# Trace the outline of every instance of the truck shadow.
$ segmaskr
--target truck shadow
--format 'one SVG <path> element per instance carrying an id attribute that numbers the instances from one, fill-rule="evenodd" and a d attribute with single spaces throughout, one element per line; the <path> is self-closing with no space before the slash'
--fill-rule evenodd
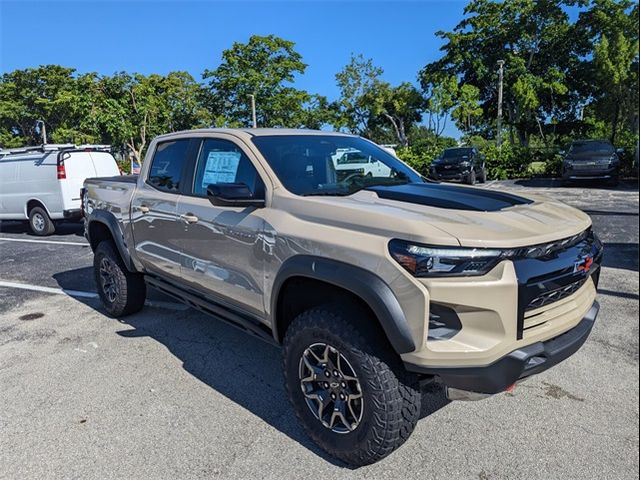
<path id="1" fill-rule="evenodd" d="M 637 179 L 627 179 L 621 180 L 619 184 L 615 186 L 609 185 L 604 181 L 600 180 L 587 180 L 565 183 L 559 178 L 534 177 L 532 178 L 515 180 L 514 184 L 526 187 L 561 188 L 583 188 L 587 187 L 597 189 L 616 191 L 638 191 L 639 188 Z"/>
<path id="2" fill-rule="evenodd" d="M 1 220 L 0 223 L 0 232 L 3 233 L 24 234 L 29 236 L 46 240 L 48 237 L 38 237 L 31 232 L 28 221 Z M 55 235 L 64 236 L 75 236 L 84 237 L 84 226 L 82 222 L 61 222 L 56 225 Z"/>
<path id="3" fill-rule="evenodd" d="M 287 398 L 282 377 L 280 349 L 235 328 L 218 319 L 210 317 L 192 309 L 180 311 L 146 307 L 140 312 L 122 319 L 120 323 L 134 328 L 118 330 L 117 334 L 126 339 L 145 337 L 151 338 L 165 346 L 169 352 L 182 362 L 183 368 L 195 378 L 242 407 L 301 445 L 332 464 L 344 468 L 349 466 L 329 456 L 310 440 L 299 425 Z M 423 387 L 421 418 L 426 418 L 448 404 L 444 391 L 440 386 L 433 384 Z M 60 273 L 54 276 L 62 288 L 71 289 L 76 288 L 78 278 L 87 277 L 89 268 Z M 97 299 L 75 298 L 79 301 L 102 313 L 102 307 Z M 149 289 L 150 298 L 160 298 L 159 293 Z"/>

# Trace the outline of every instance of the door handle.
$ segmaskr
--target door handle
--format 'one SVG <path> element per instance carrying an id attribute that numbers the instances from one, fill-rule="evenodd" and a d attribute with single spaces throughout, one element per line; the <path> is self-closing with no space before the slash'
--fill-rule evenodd
<path id="1" fill-rule="evenodd" d="M 198 217 L 192 214 L 182 214 L 181 216 L 180 214 L 180 219 L 189 224 L 197 223 L 199 219 L 198 218 Z"/>
<path id="2" fill-rule="evenodd" d="M 145 214 L 149 212 L 151 210 L 145 205 L 140 205 L 139 207 L 138 205 L 138 209 L 141 213 Z"/>

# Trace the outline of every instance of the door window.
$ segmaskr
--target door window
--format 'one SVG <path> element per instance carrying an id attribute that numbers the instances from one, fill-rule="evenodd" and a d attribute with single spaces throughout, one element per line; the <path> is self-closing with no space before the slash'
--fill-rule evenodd
<path id="1" fill-rule="evenodd" d="M 183 169 L 186 159 L 186 155 L 189 144 L 189 139 L 182 139 L 158 144 L 152 162 L 149 175 L 147 182 L 154 187 L 160 190 L 174 193 L 178 193 L 180 188 L 180 183 L 182 179 Z"/>
<path id="2" fill-rule="evenodd" d="M 232 142 L 219 139 L 208 139 L 203 142 L 198 158 L 193 188 L 193 194 L 200 196 L 206 196 L 207 187 L 212 184 L 231 183 L 241 183 L 247 185 L 257 199 L 264 195 L 264 186 L 255 168 L 249 159 L 239 147 Z"/>

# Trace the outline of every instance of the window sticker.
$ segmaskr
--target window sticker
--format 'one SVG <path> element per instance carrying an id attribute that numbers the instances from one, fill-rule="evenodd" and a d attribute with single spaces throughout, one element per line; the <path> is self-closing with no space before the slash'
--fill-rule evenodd
<path id="1" fill-rule="evenodd" d="M 237 172 L 241 156 L 241 152 L 217 151 L 209 151 L 203 176 L 202 187 L 206 189 L 207 185 L 222 183 L 231 183 L 235 182 Z"/>

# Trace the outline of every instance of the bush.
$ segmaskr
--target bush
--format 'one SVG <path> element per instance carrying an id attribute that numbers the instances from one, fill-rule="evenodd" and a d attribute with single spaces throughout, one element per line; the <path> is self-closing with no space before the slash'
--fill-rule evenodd
<path id="1" fill-rule="evenodd" d="M 413 146 L 408 147 L 404 147 L 398 148 L 396 152 L 399 158 L 421 174 L 426 177 L 429 175 L 429 168 L 434 159 L 443 151 L 439 146 L 423 146 L 421 149 Z"/>
<path id="2" fill-rule="evenodd" d="M 531 162 L 530 150 L 506 143 L 500 149 L 496 145 L 490 144 L 481 149 L 481 153 L 485 156 L 487 175 L 489 179 L 505 180 L 511 178 L 521 178 L 527 176 L 528 167 Z"/>

